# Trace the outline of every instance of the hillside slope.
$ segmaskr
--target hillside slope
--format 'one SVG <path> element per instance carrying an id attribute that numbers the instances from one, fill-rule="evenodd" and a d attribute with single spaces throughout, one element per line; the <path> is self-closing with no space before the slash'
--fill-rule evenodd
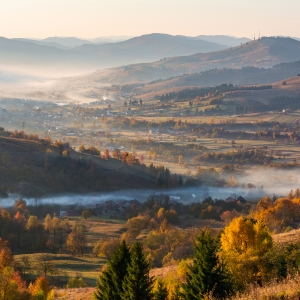
<path id="1" fill-rule="evenodd" d="M 207 70 L 228 68 L 233 69 L 239 69 L 245 67 L 270 68 L 277 64 L 297 61 L 300 60 L 300 42 L 290 38 L 261 38 L 260 40 L 252 41 L 237 47 L 227 49 L 215 52 L 205 53 L 188 56 L 181 56 L 169 58 L 152 63 L 138 64 L 106 70 L 101 70 L 80 78 L 84 80 L 97 82 L 119 84 L 124 84 L 136 82 L 149 82 L 149 81 L 192 73 L 207 71 Z"/>
<path id="2" fill-rule="evenodd" d="M 69 156 L 63 156 L 60 148 L 41 142 L 0 137 L 0 171 L 0 198 L 4 196 L 7 192 L 16 193 L 29 197 L 38 197 L 52 194 L 65 193 L 84 193 L 119 190 L 124 189 L 132 189 L 155 188 L 155 178 L 148 174 L 146 167 L 137 165 L 133 166 L 129 166 L 118 160 L 112 159 L 105 160 L 95 156 L 91 156 L 79 153 L 68 148 Z M 8 159 L 3 159 L 3 157 L 7 157 L 8 152 Z"/>
<path id="3" fill-rule="evenodd" d="M 185 87 L 189 87 L 193 86 L 196 87 L 213 86 L 223 84 L 243 85 L 254 84 L 269 84 L 286 79 L 287 78 L 297 76 L 300 72 L 300 61 L 290 63 L 284 63 L 265 69 L 266 68 L 245 67 L 241 69 L 221 69 L 211 70 L 193 74 L 180 76 L 167 80 L 156 82 L 133 89 L 133 93 L 150 93 L 157 92 L 172 88 Z"/>

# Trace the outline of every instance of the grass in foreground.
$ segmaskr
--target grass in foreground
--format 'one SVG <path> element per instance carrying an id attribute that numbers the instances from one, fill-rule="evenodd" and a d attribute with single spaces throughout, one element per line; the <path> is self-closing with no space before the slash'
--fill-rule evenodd
<path id="1" fill-rule="evenodd" d="M 263 287 L 258 287 L 254 286 L 250 287 L 246 293 L 237 296 L 231 299 L 234 300 L 278 300 L 282 299 L 289 300 L 296 300 L 300 299 L 300 276 L 296 276 L 296 277 L 285 280 L 279 283 L 275 282 Z"/>

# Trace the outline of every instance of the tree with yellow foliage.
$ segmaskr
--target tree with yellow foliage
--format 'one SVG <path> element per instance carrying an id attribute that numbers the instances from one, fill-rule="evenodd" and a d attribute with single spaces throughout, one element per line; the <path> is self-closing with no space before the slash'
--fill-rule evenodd
<path id="1" fill-rule="evenodd" d="M 265 267 L 263 257 L 268 250 L 272 249 L 273 243 L 272 238 L 267 227 L 263 223 L 262 221 L 256 221 L 252 219 L 241 217 L 239 217 L 232 220 L 232 222 L 225 228 L 220 240 L 222 252 L 221 255 L 226 262 L 231 272 L 234 276 L 239 287 L 243 287 L 247 283 L 260 282 L 267 278 L 268 271 Z"/>
<path id="2" fill-rule="evenodd" d="M 47 280 L 44 276 L 40 276 L 42 277 L 38 277 L 34 283 L 35 284 L 30 284 L 28 289 L 29 289 L 31 296 L 32 294 L 32 299 L 41 300 L 50 300 L 54 299 L 54 290 L 51 290 L 51 289 Z"/>
<path id="3" fill-rule="evenodd" d="M 294 196 L 290 193 L 286 198 L 281 198 L 277 199 L 273 204 L 269 197 L 262 198 L 258 203 L 252 215 L 254 219 L 263 221 L 271 230 L 281 231 L 284 227 L 291 226 L 295 223 L 300 222 L 300 199 Z"/>

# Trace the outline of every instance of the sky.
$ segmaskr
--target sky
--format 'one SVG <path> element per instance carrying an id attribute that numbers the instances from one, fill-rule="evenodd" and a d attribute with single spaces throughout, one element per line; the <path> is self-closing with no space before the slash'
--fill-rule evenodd
<path id="1" fill-rule="evenodd" d="M 272 36 L 279 35 L 300 37 L 300 0 L 0 0 L 0 36 L 11 38 L 36 38 L 40 39 L 52 36 L 74 36 L 88 39 L 103 36 L 137 36 L 150 33 L 166 33 L 174 35 L 181 35 L 194 36 L 203 34 L 208 35 L 228 35 L 251 38 L 254 33 L 258 35 L 259 29 L 262 36 Z"/>

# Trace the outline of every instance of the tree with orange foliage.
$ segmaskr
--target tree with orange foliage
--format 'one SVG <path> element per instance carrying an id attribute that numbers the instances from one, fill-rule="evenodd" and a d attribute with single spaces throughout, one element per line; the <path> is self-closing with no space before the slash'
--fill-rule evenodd
<path id="1" fill-rule="evenodd" d="M 103 158 L 107 160 L 111 157 L 109 155 L 109 150 L 107 149 L 105 149 L 104 152 Z"/>
<path id="2" fill-rule="evenodd" d="M 13 219 L 13 220 L 18 223 L 20 224 L 24 224 L 26 223 L 26 219 L 24 215 L 19 211 L 18 210 Z"/>
<path id="3" fill-rule="evenodd" d="M 13 268 L 9 267 L 5 267 L 0 273 L 0 299 L 7 300 L 11 300 L 18 299 L 27 300 L 31 299 L 30 294 L 27 289 L 26 287 L 26 283 L 22 280 L 18 272 L 14 272 Z"/>
<path id="4" fill-rule="evenodd" d="M 14 208 L 14 209 L 23 213 L 25 213 L 27 209 L 26 206 L 26 201 L 21 198 L 20 198 L 16 200 L 15 199 Z"/>
<path id="5" fill-rule="evenodd" d="M 116 149 L 112 151 L 112 157 L 116 159 L 120 159 L 121 155 L 120 150 L 118 149 Z"/>
<path id="6" fill-rule="evenodd" d="M 47 296 L 51 290 L 49 286 L 49 284 L 46 278 L 47 277 L 42 276 L 40 277 L 39 277 L 35 280 L 34 284 L 30 284 L 28 289 L 34 300 L 35 299 L 47 299 Z"/>
<path id="7" fill-rule="evenodd" d="M 127 161 L 126 160 L 129 154 L 128 152 L 124 151 L 121 156 L 121 160 L 123 161 Z"/>
<path id="8" fill-rule="evenodd" d="M 9 242 L 0 238 L 0 270 L 6 267 L 8 267 L 12 265 L 13 259 L 12 252 L 9 246 Z"/>
<path id="9" fill-rule="evenodd" d="M 295 223 L 300 221 L 300 199 L 296 197 L 295 199 L 291 192 L 286 198 L 281 198 L 277 199 L 274 203 L 267 197 L 261 199 L 258 203 L 252 215 L 256 220 L 260 220 L 264 222 L 271 230 L 282 230 L 284 227 L 293 225 Z"/>

